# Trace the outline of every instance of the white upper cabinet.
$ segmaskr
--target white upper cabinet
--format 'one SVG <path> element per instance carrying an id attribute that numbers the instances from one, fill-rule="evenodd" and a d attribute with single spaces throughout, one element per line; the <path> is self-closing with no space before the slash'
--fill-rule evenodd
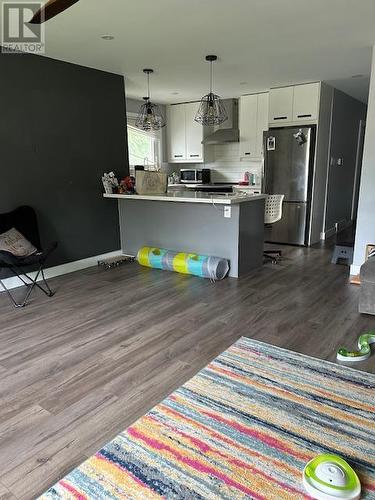
<path id="1" fill-rule="evenodd" d="M 269 97 L 268 93 L 264 93 L 260 94 L 248 95 L 240 98 L 239 109 L 240 149 L 240 154 L 241 158 L 258 159 L 263 156 L 263 132 L 268 129 L 268 101 Z"/>
<path id="2" fill-rule="evenodd" d="M 285 88 L 272 89 L 270 90 L 269 103 L 269 122 L 278 124 L 279 123 L 289 122 L 292 121 L 293 107 L 294 87 L 283 87 Z"/>
<path id="3" fill-rule="evenodd" d="M 275 89 L 271 89 L 269 103 L 269 125 L 276 126 L 281 123 L 294 124 L 301 122 L 309 122 L 318 120 L 320 100 L 320 82 L 308 84 L 299 85 Z"/>
<path id="4" fill-rule="evenodd" d="M 167 109 L 167 122 L 168 154 L 168 161 L 171 163 L 196 163 L 203 162 L 203 147 L 202 143 L 203 137 L 203 127 L 194 120 L 199 103 L 186 103 L 188 104 L 170 105 Z"/>
<path id="5" fill-rule="evenodd" d="M 268 130 L 269 105 L 269 92 L 266 93 L 258 94 L 258 103 L 257 126 L 257 135 L 256 150 L 261 158 L 263 156 L 263 136 L 264 132 Z"/>
<path id="6" fill-rule="evenodd" d="M 240 141 L 240 156 L 251 158 L 256 156 L 256 135 L 257 119 L 258 99 L 257 95 L 248 95 L 240 98 L 239 107 L 239 119 Z"/>
<path id="7" fill-rule="evenodd" d="M 169 152 L 168 157 L 169 162 L 177 162 L 186 160 L 186 137 L 185 114 L 185 109 L 184 105 L 175 105 L 167 107 L 167 125 L 168 147 Z"/>
<path id="8" fill-rule="evenodd" d="M 203 126 L 195 121 L 195 117 L 200 103 L 189 103 L 184 105 L 185 107 L 186 136 L 186 159 L 194 162 L 199 161 L 203 161 L 203 147 L 202 143 L 203 137 Z"/>
<path id="9" fill-rule="evenodd" d="M 293 116 L 293 120 L 294 122 L 310 120 L 317 120 L 318 118 L 319 105 L 320 95 L 320 83 L 311 83 L 313 84 L 299 85 L 294 87 Z"/>

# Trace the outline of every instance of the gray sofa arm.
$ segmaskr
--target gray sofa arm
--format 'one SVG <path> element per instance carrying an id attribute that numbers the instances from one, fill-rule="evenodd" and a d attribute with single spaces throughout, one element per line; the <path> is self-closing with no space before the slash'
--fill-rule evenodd
<path id="1" fill-rule="evenodd" d="M 361 287 L 360 291 L 359 312 L 365 314 L 370 314 L 375 315 L 375 256 L 371 256 L 361 267 L 360 273 Z"/>

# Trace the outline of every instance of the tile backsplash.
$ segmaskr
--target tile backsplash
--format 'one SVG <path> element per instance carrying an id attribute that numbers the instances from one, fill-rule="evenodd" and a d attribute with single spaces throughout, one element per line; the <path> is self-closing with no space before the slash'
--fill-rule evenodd
<path id="1" fill-rule="evenodd" d="M 232 143 L 223 145 L 205 146 L 210 149 L 209 156 L 213 159 L 203 164 L 168 164 L 168 172 L 178 171 L 181 168 L 200 168 L 205 167 L 211 169 L 211 174 L 212 182 L 225 182 L 236 183 L 243 180 L 245 172 L 249 172 L 255 175 L 256 183 L 256 187 L 261 187 L 263 171 L 263 160 L 240 160 L 239 143 Z"/>

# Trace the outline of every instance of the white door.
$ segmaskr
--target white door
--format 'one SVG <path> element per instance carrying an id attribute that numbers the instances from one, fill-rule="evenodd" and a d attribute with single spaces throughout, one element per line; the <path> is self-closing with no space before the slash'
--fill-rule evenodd
<path id="1" fill-rule="evenodd" d="M 188 103 L 184 105 L 185 107 L 185 115 L 186 137 L 186 160 L 193 162 L 203 162 L 203 147 L 202 143 L 203 137 L 203 126 L 195 121 L 195 117 L 200 103 Z"/>
<path id="2" fill-rule="evenodd" d="M 263 150 L 263 133 L 268 130 L 269 105 L 269 93 L 258 94 L 258 109 L 257 118 L 256 141 L 256 155 L 260 158 L 264 157 Z"/>
<path id="3" fill-rule="evenodd" d="M 239 118 L 240 140 L 240 154 L 241 158 L 253 158 L 257 157 L 257 124 L 258 102 L 258 96 L 256 95 L 241 96 L 239 106 Z"/>
<path id="4" fill-rule="evenodd" d="M 186 143 L 185 110 L 185 104 L 173 105 L 167 107 L 167 130 L 169 158 L 169 162 L 176 163 L 183 161 L 186 161 Z"/>
<path id="5" fill-rule="evenodd" d="M 294 91 L 293 116 L 293 122 L 304 122 L 318 119 L 319 104 L 320 96 L 320 83 L 314 83 L 308 84 L 295 86 Z"/>
<path id="6" fill-rule="evenodd" d="M 273 125 L 292 121 L 293 109 L 293 105 L 294 87 L 283 87 L 285 88 L 272 89 L 270 90 L 269 99 L 269 123 Z"/>

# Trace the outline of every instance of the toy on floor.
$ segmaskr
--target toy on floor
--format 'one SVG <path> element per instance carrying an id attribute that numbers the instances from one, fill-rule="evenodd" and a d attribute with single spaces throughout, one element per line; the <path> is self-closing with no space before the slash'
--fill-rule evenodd
<path id="1" fill-rule="evenodd" d="M 371 354 L 371 349 L 370 344 L 375 343 L 375 332 L 369 332 L 364 334 L 359 337 L 358 342 L 359 351 L 349 351 L 344 348 L 340 348 L 337 354 L 337 359 L 341 361 L 350 362 L 356 362 L 365 360 L 369 358 Z"/>
<path id="2" fill-rule="evenodd" d="M 191 253 L 182 253 L 160 248 L 148 247 L 143 247 L 138 251 L 137 258 L 139 264 L 148 267 L 177 272 L 184 274 L 191 274 L 200 277 L 209 278 L 213 281 L 224 279 L 229 270 L 229 264 L 227 260 L 222 258 L 210 256 L 204 256 Z"/>
<path id="3" fill-rule="evenodd" d="M 361 492 L 361 486 L 357 475 L 347 462 L 338 456 L 330 454 L 322 454 L 310 461 L 306 466 L 303 472 L 303 483 L 306 490 L 312 498 L 319 500 L 335 500 L 339 499 L 352 500 L 359 500 Z"/>

